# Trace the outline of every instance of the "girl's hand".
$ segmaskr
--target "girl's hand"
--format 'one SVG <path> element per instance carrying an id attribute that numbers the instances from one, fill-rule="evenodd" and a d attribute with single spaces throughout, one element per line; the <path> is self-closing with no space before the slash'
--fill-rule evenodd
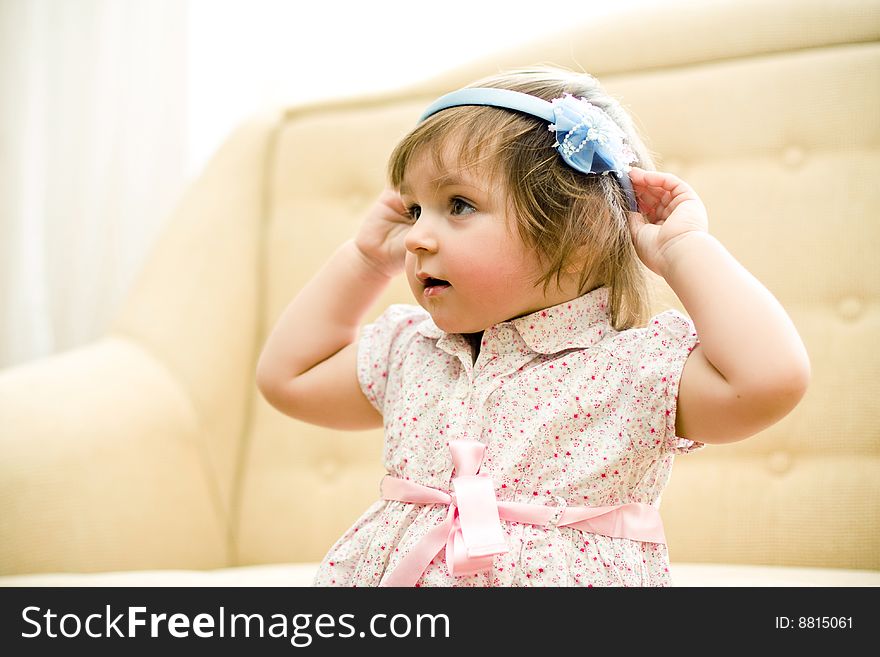
<path id="1" fill-rule="evenodd" d="M 370 208 L 365 217 L 354 240 L 356 245 L 368 264 L 376 269 L 376 271 L 390 278 L 398 274 L 403 270 L 406 250 L 404 242 L 407 233 L 412 224 L 399 194 L 391 188 L 386 188 Z"/>
<path id="2" fill-rule="evenodd" d="M 674 246 L 690 234 L 708 232 L 708 218 L 706 208 L 694 190 L 684 181 L 672 174 L 654 171 L 648 171 L 635 167 L 630 170 L 630 177 L 639 206 L 640 213 L 629 213 L 631 235 L 638 256 L 650 270 L 664 277 Z"/>

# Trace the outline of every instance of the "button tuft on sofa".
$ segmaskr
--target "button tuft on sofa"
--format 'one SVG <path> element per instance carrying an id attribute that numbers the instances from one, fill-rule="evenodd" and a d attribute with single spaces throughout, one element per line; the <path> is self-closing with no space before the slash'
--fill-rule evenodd
<path id="1" fill-rule="evenodd" d="M 862 314 L 864 307 L 864 305 L 860 299 L 852 296 L 842 298 L 838 305 L 838 311 L 842 318 L 848 321 L 852 322 L 858 319 Z"/>
<path id="2" fill-rule="evenodd" d="M 798 146 L 793 145 L 786 148 L 783 153 L 783 162 L 787 168 L 796 168 L 801 166 L 805 162 L 806 156 L 804 149 Z"/>
<path id="3" fill-rule="evenodd" d="M 784 474 L 790 470 L 792 462 L 791 454 L 782 450 L 771 453 L 768 459 L 768 467 L 772 473 L 779 475 Z"/>

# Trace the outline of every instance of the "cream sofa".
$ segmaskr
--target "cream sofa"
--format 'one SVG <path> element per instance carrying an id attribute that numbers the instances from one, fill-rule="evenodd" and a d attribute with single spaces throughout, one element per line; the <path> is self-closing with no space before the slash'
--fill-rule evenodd
<path id="1" fill-rule="evenodd" d="M 752 439 L 679 457 L 661 506 L 677 585 L 880 585 L 880 434 L 876 399 L 880 397 L 878 227 L 872 219 L 880 202 L 878 145 L 880 137 L 880 4 L 871 1 L 663 2 L 654 7 L 624 9 L 556 37 L 486 59 L 398 93 L 290 108 L 255 117 L 235 131 L 185 195 L 106 335 L 90 345 L 0 372 L 0 585 L 303 585 L 332 542 L 378 496 L 382 432 L 341 433 L 305 425 L 280 414 L 262 399 L 254 384 L 255 363 L 267 333 L 289 300 L 341 240 L 352 234 L 362 213 L 382 187 L 386 156 L 431 99 L 476 77 L 507 67 L 547 62 L 591 71 L 633 111 L 661 165 L 695 185 L 710 209 L 710 230 L 782 301 L 802 333 L 813 361 L 813 384 L 800 406 L 780 423 Z M 402 279 L 373 310 L 410 297 Z M 679 305 L 659 280 L 658 308 Z"/>

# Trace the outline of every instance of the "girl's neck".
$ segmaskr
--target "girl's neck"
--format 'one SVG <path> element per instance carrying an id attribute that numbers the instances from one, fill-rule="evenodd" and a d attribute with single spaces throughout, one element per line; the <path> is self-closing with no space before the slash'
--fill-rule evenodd
<path id="1" fill-rule="evenodd" d="M 474 333 L 464 333 L 462 334 L 471 346 L 473 362 L 475 363 L 479 355 L 483 332 L 482 331 Z"/>

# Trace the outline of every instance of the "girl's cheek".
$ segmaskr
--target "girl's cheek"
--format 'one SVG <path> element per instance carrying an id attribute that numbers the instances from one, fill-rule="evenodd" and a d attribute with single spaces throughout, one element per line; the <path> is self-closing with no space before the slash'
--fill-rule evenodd
<path id="1" fill-rule="evenodd" d="M 481 279 L 492 274 L 495 268 L 484 260 L 480 260 L 475 258 L 469 261 L 461 263 L 457 269 L 470 279 Z"/>

